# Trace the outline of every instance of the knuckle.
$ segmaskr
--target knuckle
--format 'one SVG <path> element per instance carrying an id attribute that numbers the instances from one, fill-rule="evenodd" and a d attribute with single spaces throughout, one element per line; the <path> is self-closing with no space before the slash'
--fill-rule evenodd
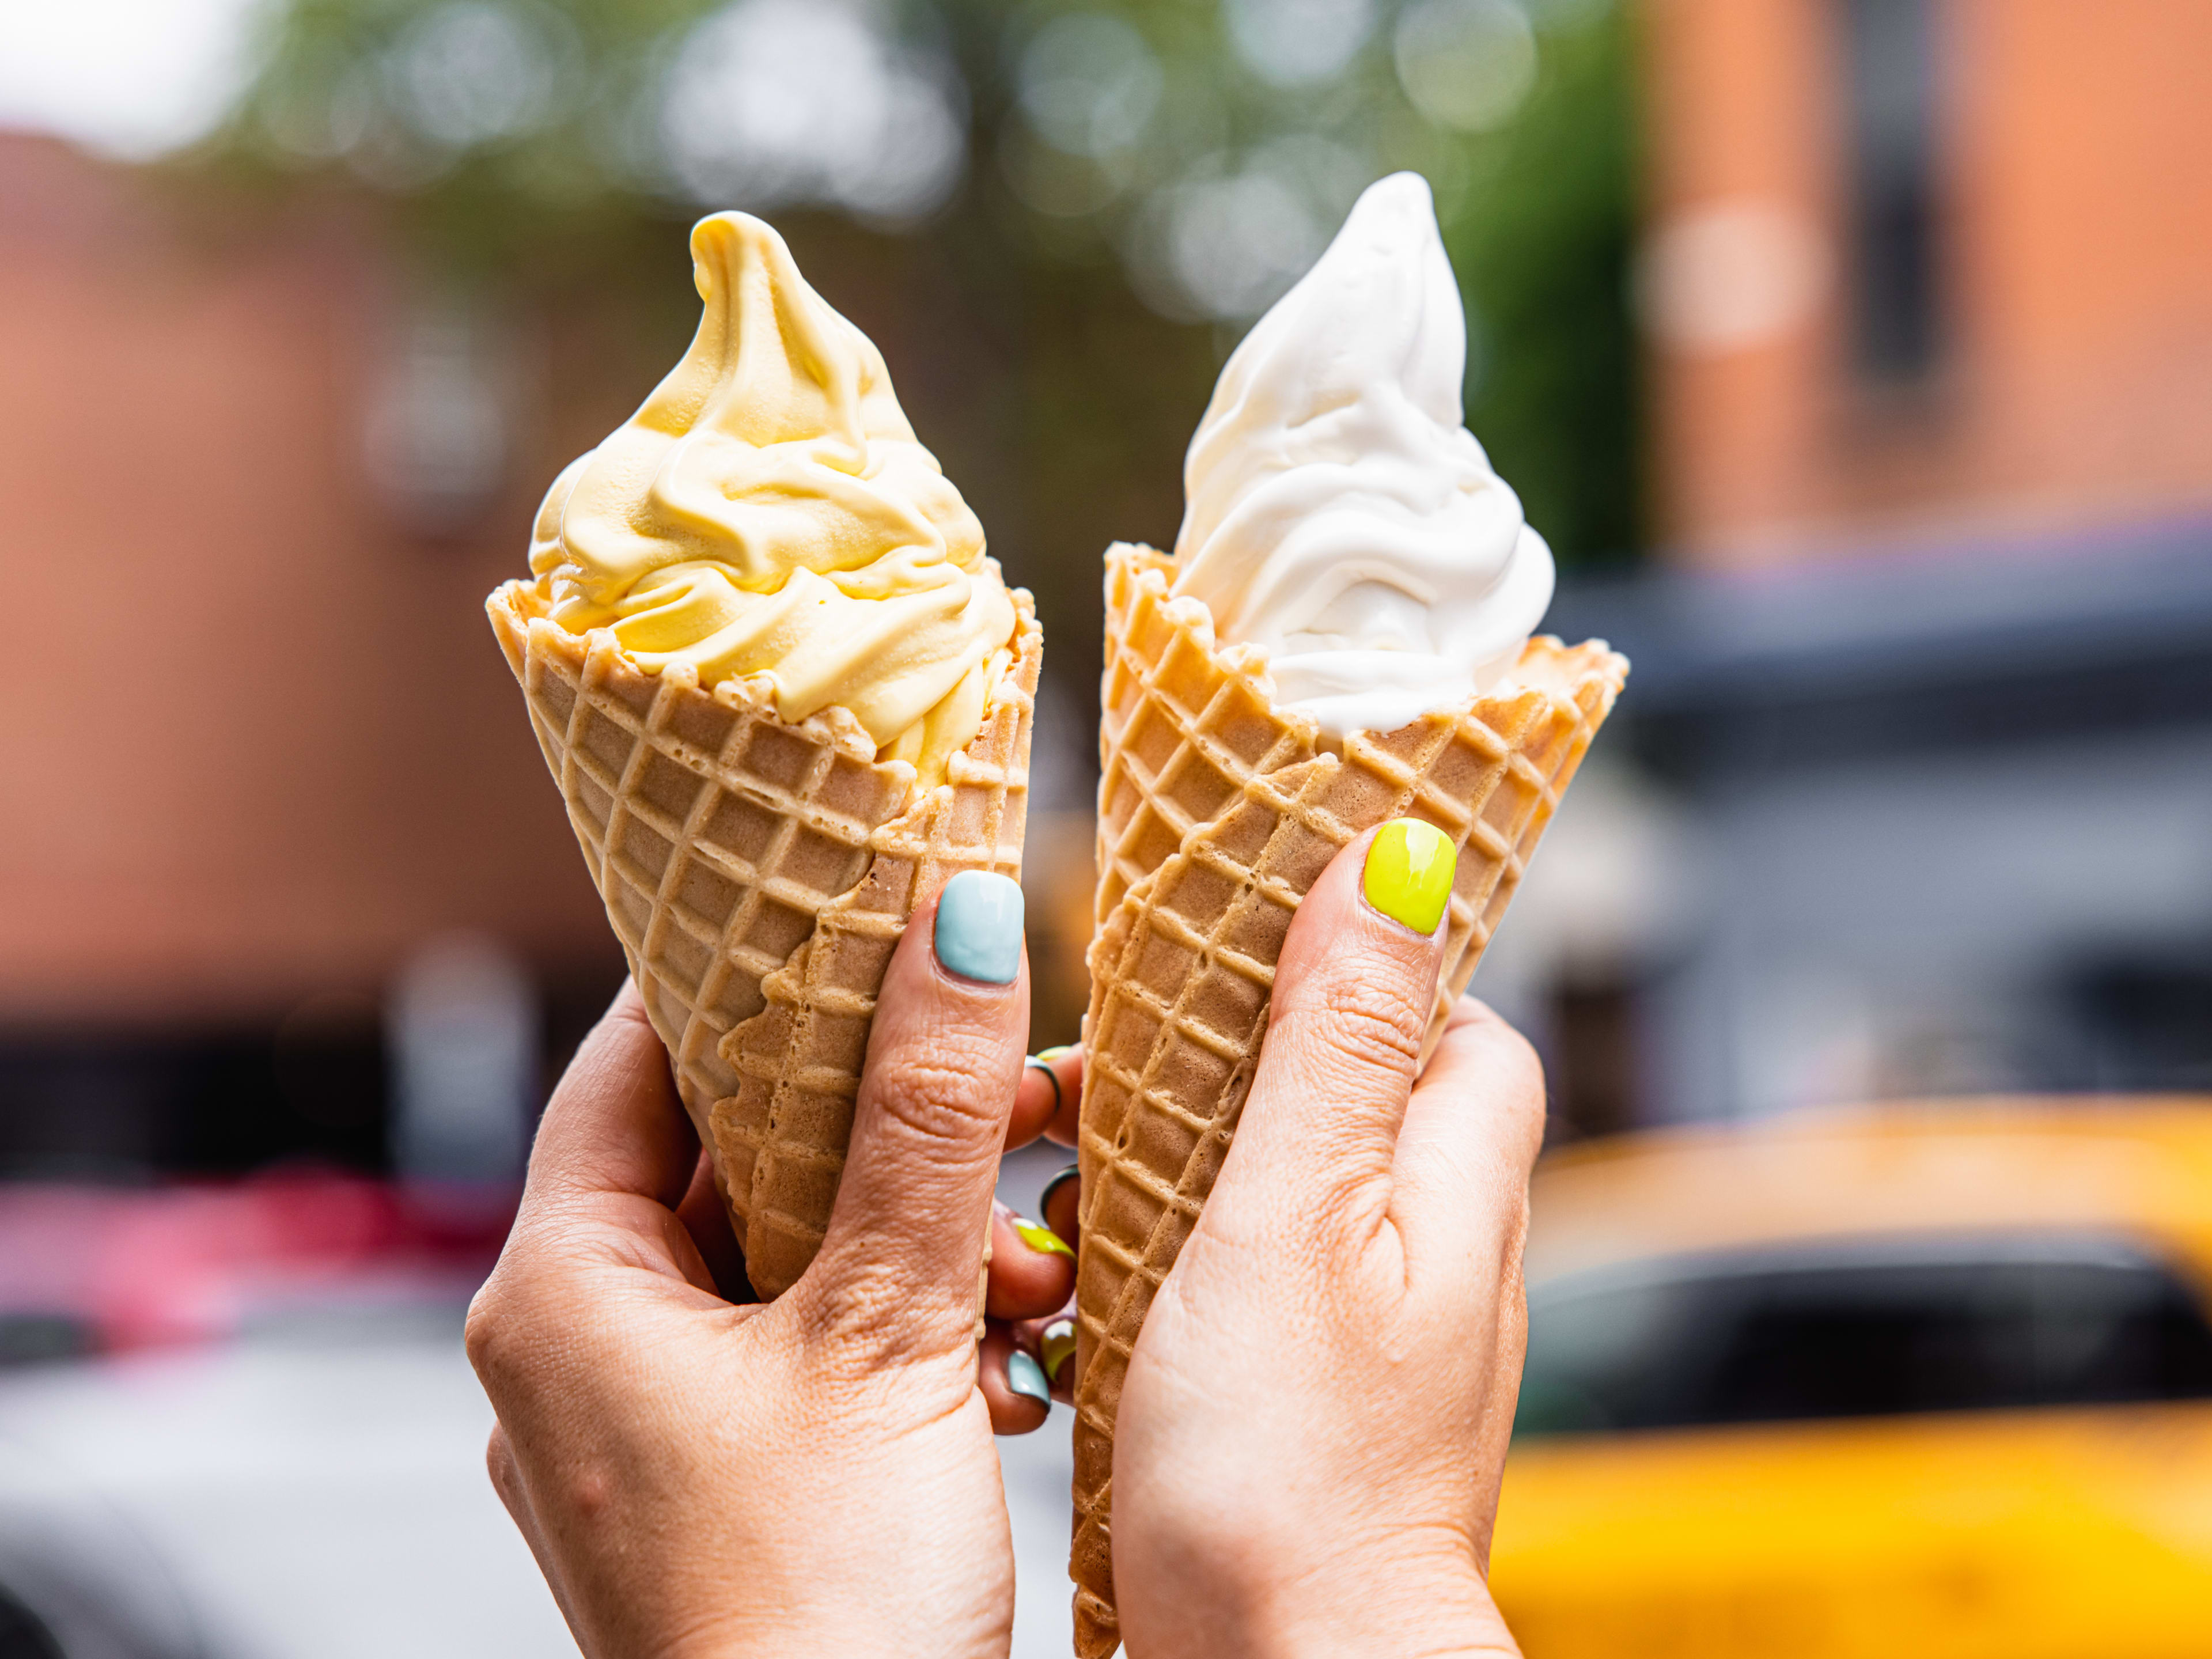
<path id="1" fill-rule="evenodd" d="M 504 1386 L 512 1383 L 524 1368 L 533 1346 L 529 1305 L 532 1298 L 507 1281 L 506 1269 L 497 1269 L 472 1297 L 465 1316 L 463 1333 L 465 1352 L 482 1385 L 497 1403 Z"/>
<path id="2" fill-rule="evenodd" d="M 465 1348 L 471 1365 L 482 1379 L 496 1369 L 499 1354 L 504 1345 L 504 1324 L 499 1306 L 501 1297 L 495 1278 L 479 1289 L 472 1298 L 466 1314 L 464 1332 Z"/>
<path id="3" fill-rule="evenodd" d="M 511 1445 L 502 1428 L 495 1424 L 487 1438 L 485 1461 L 487 1473 L 495 1491 L 511 1510 L 516 1509 L 520 1496 L 518 1470 Z"/>
<path id="4" fill-rule="evenodd" d="M 1314 1060 L 1330 1073 L 1359 1076 L 1376 1073 L 1409 1075 L 1418 1056 L 1424 1030 L 1407 1005 L 1381 1000 L 1356 984 L 1342 984 L 1304 1007 L 1292 1011 L 1291 1023 Z"/>
<path id="5" fill-rule="evenodd" d="M 1410 964 L 1395 956 L 1357 945 L 1330 956 L 1313 970 L 1298 975 L 1296 982 L 1278 986 L 1277 1008 L 1337 1018 L 1349 1024 L 1373 1024 L 1395 1030 L 1404 1044 L 1416 1051 L 1425 1033 L 1432 1005 L 1430 988 L 1434 981 L 1409 972 Z"/>
<path id="6" fill-rule="evenodd" d="M 900 1055 L 870 1079 L 877 1106 L 886 1117 L 927 1145 L 968 1142 L 984 1125 L 996 1125 L 996 1092 L 989 1082 L 988 1060 L 975 1045 L 946 1042 L 927 1052 Z"/>

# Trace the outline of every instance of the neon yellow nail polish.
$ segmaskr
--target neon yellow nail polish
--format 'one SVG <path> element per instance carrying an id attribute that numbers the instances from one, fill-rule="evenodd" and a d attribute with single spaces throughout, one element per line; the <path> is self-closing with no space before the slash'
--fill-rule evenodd
<path id="1" fill-rule="evenodd" d="M 1048 1227 L 1027 1219 L 1017 1218 L 1011 1220 L 1011 1225 L 1024 1243 L 1037 1253 L 1057 1254 L 1073 1259 L 1075 1253 L 1060 1237 Z"/>
<path id="2" fill-rule="evenodd" d="M 1456 867 L 1456 854 L 1449 838 L 1437 828 L 1423 821 L 1401 817 L 1386 823 L 1373 840 L 1365 862 L 1363 884 L 1365 898 L 1377 911 L 1423 935 L 1433 933 L 1444 914 Z"/>
<path id="3" fill-rule="evenodd" d="M 1055 1384 L 1059 1381 L 1061 1370 L 1074 1353 L 1077 1344 L 1075 1329 L 1072 1321 L 1059 1320 L 1045 1327 L 1039 1336 L 1039 1348 L 1043 1369 L 1048 1377 Z"/>

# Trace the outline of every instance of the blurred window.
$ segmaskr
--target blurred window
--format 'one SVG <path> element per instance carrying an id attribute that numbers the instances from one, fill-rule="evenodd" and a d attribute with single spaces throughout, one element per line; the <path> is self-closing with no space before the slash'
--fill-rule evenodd
<path id="1" fill-rule="evenodd" d="M 1942 346 L 1938 299 L 1936 185 L 1936 83 L 1931 12 L 1936 0 L 1841 0 L 1849 153 L 1852 169 L 1850 234 L 1852 270 L 1851 341 L 1856 365 L 1869 379 L 1906 381 L 1933 368 Z"/>
<path id="2" fill-rule="evenodd" d="M 2212 964 L 2199 958 L 2174 959 L 2152 948 L 2085 959 L 2068 965 L 2060 981 L 2057 1017 L 2045 1026 L 2073 1051 L 2051 1054 L 2049 1063 L 2066 1068 L 2066 1086 L 2095 1091 L 2212 1092 Z"/>
<path id="3" fill-rule="evenodd" d="M 2040 1235 L 1933 1237 L 1719 1254 L 1656 1261 L 1565 1278 L 1531 1290 L 1528 1350 L 1516 1430 L 1521 1436 L 2212 1397 L 2212 1330 L 2195 1293 L 2168 1267 L 2125 1240 Z"/>

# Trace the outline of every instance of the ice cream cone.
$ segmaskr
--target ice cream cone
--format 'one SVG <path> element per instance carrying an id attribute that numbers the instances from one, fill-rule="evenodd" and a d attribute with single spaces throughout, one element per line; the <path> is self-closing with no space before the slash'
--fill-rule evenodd
<path id="1" fill-rule="evenodd" d="M 654 1028 L 670 1050 L 681 1099 L 710 1156 L 757 1292 L 771 1298 L 795 1282 L 819 1247 L 842 1167 L 870 1024 L 889 958 L 915 908 L 962 869 L 1019 876 L 1031 725 L 1042 641 L 1029 595 L 1018 592 L 1012 668 L 999 678 L 976 736 L 950 760 L 945 783 L 917 793 L 911 764 L 876 760 L 877 745 L 850 714 L 834 706 L 795 723 L 781 720 L 765 682 L 733 678 L 704 690 L 684 663 L 644 673 L 604 630 L 578 635 L 552 622 L 541 583 L 510 581 L 492 594 L 487 609 Z"/>
<path id="2" fill-rule="evenodd" d="M 1568 647 L 1548 637 L 1532 639 L 1504 688 L 1379 735 L 1355 731 L 1332 753 L 1310 717 L 1276 707 L 1267 692 L 1263 653 L 1218 644 L 1206 605 L 1170 595 L 1174 563 L 1152 550 L 1120 544 L 1108 553 L 1097 929 L 1092 946 L 1080 1141 L 1082 1239 L 1078 1277 L 1074 1541 L 1076 1653 L 1103 1659 L 1118 1646 L 1109 1533 L 1114 1422 L 1129 1357 L 1151 1300 L 1174 1263 L 1218 1173 L 1258 1060 L 1278 953 L 1297 903 L 1334 855 L 1361 832 L 1397 817 L 1421 817 L 1450 835 L 1458 854 L 1437 1000 L 1421 1058 L 1425 1061 L 1578 763 L 1624 682 L 1627 663 L 1599 641 Z"/>

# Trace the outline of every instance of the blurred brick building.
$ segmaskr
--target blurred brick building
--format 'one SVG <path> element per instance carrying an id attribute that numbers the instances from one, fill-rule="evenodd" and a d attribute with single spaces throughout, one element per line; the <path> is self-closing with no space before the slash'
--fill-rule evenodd
<path id="1" fill-rule="evenodd" d="M 481 607 L 492 586 L 522 569 L 527 527 L 545 481 L 624 417 L 666 348 L 647 323 L 612 305 L 575 306 L 556 319 L 485 312 L 411 274 L 359 204 L 322 195 L 273 203 L 212 192 L 206 179 L 106 164 L 51 139 L 0 132 L 0 478 L 20 637 L 0 661 L 0 696 L 20 712 L 0 736 L 0 770 L 14 781 L 0 875 L 0 1176 L 242 1168 L 295 1154 L 378 1167 L 406 1155 L 410 1097 L 487 1087 L 487 1070 L 522 1068 L 471 1109 L 526 1111 L 620 978 L 622 962 Z M 1063 1041 L 1080 1017 L 1089 887 L 1088 727 L 1051 695 L 1040 717 L 1029 857 L 1038 1029 Z M 914 372 L 906 388 L 933 433 L 965 396 L 941 282 L 858 258 L 852 233 L 822 227 L 825 267 L 861 275 L 859 315 Z"/>
<path id="2" fill-rule="evenodd" d="M 1637 296 L 1650 348 L 1657 556 L 1643 576 L 1564 590 L 1552 627 L 1609 635 L 1636 659 L 1630 696 L 1477 984 L 1545 1040 L 1565 1119 L 1584 1129 L 1881 1094 L 2030 1085 L 2212 1086 L 2212 115 L 2198 88 L 2212 14 L 2186 0 L 1641 0 L 1650 198 Z M 537 488 L 635 400 L 638 342 L 598 339 L 589 314 L 532 335 L 411 286 L 368 228 L 328 210 L 198 213 L 163 179 L 91 161 L 53 142 L 0 134 L 0 474 L 18 638 L 3 659 L 10 811 L 0 874 L 0 1172 L 252 1162 L 295 1150 L 376 1164 L 390 1153 L 392 1009 L 425 1008 L 495 957 L 533 1007 L 550 1060 L 620 969 L 478 605 L 514 568 Z M 1041 1034 L 1065 1039 L 1079 1008 L 1086 839 L 1079 816 L 1084 712 L 1059 708 L 1039 741 L 1072 780 L 1030 838 Z M 912 374 L 933 433 L 977 399 L 948 365 L 958 281 L 903 270 L 856 314 Z M 1010 467 L 970 426 L 957 477 Z"/>
<path id="3" fill-rule="evenodd" d="M 1624 888 L 1666 890 L 1637 944 L 1606 933 L 1578 957 L 1572 927 L 1549 941 L 1553 1035 L 1570 1116 L 1590 1055 L 1626 1055 L 1595 1091 L 1595 1122 L 1735 1115 L 1861 1098 L 2027 1087 L 2212 1088 L 2212 103 L 2203 94 L 2212 11 L 2185 0 L 1650 0 L 1644 9 L 1650 190 L 1638 292 L 1651 362 L 1658 568 L 1632 581 L 1565 593 L 1552 625 L 1610 635 L 1636 661 L 1618 745 L 1677 814 L 1671 839 Z"/>
<path id="4" fill-rule="evenodd" d="M 157 182 L 40 138 L 0 135 L 0 477 L 15 639 L 0 659 L 9 807 L 0 872 L 0 1170 L 252 1161 L 294 1147 L 374 1162 L 380 1154 L 384 991 L 426 940 L 465 932 L 561 999 L 603 999 L 620 965 L 480 607 L 483 592 L 517 563 L 541 446 L 511 362 L 472 365 L 465 330 L 410 301 L 372 243 L 340 219 L 213 225 L 179 216 Z"/>
<path id="5" fill-rule="evenodd" d="M 1844 539 L 2048 531 L 2212 507 L 2212 175 L 2201 163 L 2212 138 L 2203 66 L 2212 59 L 2212 10 L 2191 0 L 2123 0 L 2089 8 L 2065 0 L 1653 0 L 1647 9 L 1653 173 L 1644 301 L 1655 344 L 1664 536 L 1706 567 L 1768 563 Z"/>

